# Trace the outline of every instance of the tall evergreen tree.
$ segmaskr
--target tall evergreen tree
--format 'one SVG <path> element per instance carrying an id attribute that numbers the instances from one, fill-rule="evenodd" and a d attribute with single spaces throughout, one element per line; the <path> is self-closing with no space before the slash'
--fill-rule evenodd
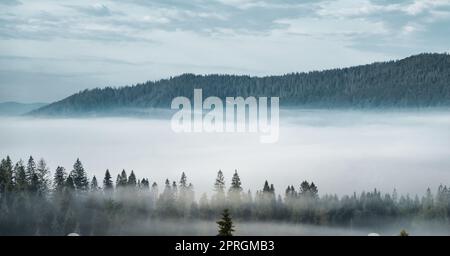
<path id="1" fill-rule="evenodd" d="M 60 192 L 63 191 L 67 177 L 66 177 L 67 175 L 64 167 L 58 166 L 55 172 L 53 181 L 54 189 L 56 192 Z"/>
<path id="2" fill-rule="evenodd" d="M 105 173 L 105 175 L 103 181 L 103 189 L 105 192 L 109 192 L 112 191 L 113 187 L 113 183 L 112 178 L 108 169 L 107 169 Z"/>
<path id="3" fill-rule="evenodd" d="M 72 177 L 75 187 L 77 191 L 88 191 L 89 187 L 89 184 L 86 172 L 80 160 L 77 157 L 77 159 L 73 166 L 73 169 L 70 176 Z"/>
<path id="4" fill-rule="evenodd" d="M 28 182 L 26 171 L 24 166 L 22 160 L 19 160 L 19 162 L 17 162 L 14 168 L 14 172 L 15 184 L 18 191 L 23 191 L 27 190 L 29 185 Z"/>
<path id="5" fill-rule="evenodd" d="M 121 181 L 121 176 L 119 173 L 116 178 L 116 188 L 118 188 L 122 186 Z"/>
<path id="6" fill-rule="evenodd" d="M 266 180 L 264 184 L 263 191 L 263 192 L 268 193 L 270 192 L 270 189 L 268 181 Z"/>
<path id="7" fill-rule="evenodd" d="M 221 170 L 219 170 L 217 174 L 217 176 L 214 185 L 214 189 L 216 193 L 220 193 L 224 194 L 225 192 L 225 179 L 223 174 Z"/>
<path id="8" fill-rule="evenodd" d="M 145 178 L 143 178 L 140 183 L 140 188 L 145 191 L 148 191 L 150 188 L 149 180 Z"/>
<path id="9" fill-rule="evenodd" d="M 235 170 L 235 173 L 233 175 L 230 187 L 230 191 L 235 192 L 240 192 L 242 191 L 241 182 L 240 178 L 237 172 L 237 170 Z"/>
<path id="10" fill-rule="evenodd" d="M 215 194 L 214 197 L 216 203 L 221 204 L 225 201 L 225 179 L 223 174 L 221 170 L 219 170 L 217 174 L 217 176 L 215 180 L 214 187 Z"/>
<path id="11" fill-rule="evenodd" d="M 135 188 L 137 184 L 137 180 L 133 170 L 132 170 L 128 178 L 127 185 L 131 188 Z"/>
<path id="12" fill-rule="evenodd" d="M 39 178 L 37 174 L 38 173 L 33 173 L 30 180 L 29 187 L 28 185 L 29 191 L 33 194 L 38 194 L 39 192 Z"/>
<path id="13" fill-rule="evenodd" d="M 237 172 L 237 170 L 235 170 L 235 172 L 233 175 L 230 186 L 228 194 L 228 197 L 231 202 L 235 204 L 240 204 L 241 200 L 241 194 L 242 190 L 240 177 L 239 176 Z"/>
<path id="14" fill-rule="evenodd" d="M 117 188 L 124 187 L 128 184 L 128 180 L 127 175 L 125 170 L 123 169 L 120 175 L 118 175 L 116 182 L 116 186 Z"/>
<path id="15" fill-rule="evenodd" d="M 188 186 L 187 182 L 187 178 L 184 172 L 182 172 L 182 173 L 179 184 L 180 185 L 180 189 L 183 190 L 185 190 Z"/>
<path id="16" fill-rule="evenodd" d="M 172 186 L 171 191 L 172 197 L 176 197 L 178 193 L 178 189 L 177 184 L 174 180 L 172 183 Z"/>
<path id="17" fill-rule="evenodd" d="M 95 175 L 94 175 L 91 181 L 90 188 L 91 191 L 94 192 L 98 191 L 99 189 L 98 183 Z"/>
<path id="18" fill-rule="evenodd" d="M 72 175 L 69 175 L 66 180 L 65 185 L 66 186 L 64 186 L 67 191 L 73 191 L 77 188 L 76 187 L 73 177 L 72 179 Z"/>
<path id="19" fill-rule="evenodd" d="M 0 195 L 8 192 L 12 191 L 14 186 L 13 175 L 13 164 L 9 156 L 7 156 L 6 159 L 2 159 L 2 160 L 0 164 Z"/>
<path id="20" fill-rule="evenodd" d="M 315 199 L 319 198 L 318 197 L 318 189 L 316 185 L 315 185 L 313 181 L 310 185 L 309 190 L 310 196 Z"/>
<path id="21" fill-rule="evenodd" d="M 221 220 L 217 221 L 218 227 L 218 236 L 232 236 L 234 231 L 234 226 L 228 209 L 224 209 Z"/>
<path id="22" fill-rule="evenodd" d="M 30 156 L 27 163 L 26 171 L 26 175 L 27 183 L 30 184 L 33 176 L 36 172 L 36 164 L 32 156 Z"/>
<path id="23" fill-rule="evenodd" d="M 50 172 L 44 159 L 42 157 L 38 162 L 36 170 L 36 173 L 38 177 L 38 185 L 39 194 L 43 196 L 47 195 L 50 189 L 51 184 L 50 177 Z"/>
<path id="24" fill-rule="evenodd" d="M 303 181 L 300 185 L 299 193 L 301 195 L 299 196 L 308 197 L 310 196 L 310 186 L 309 182 L 305 181 Z"/>

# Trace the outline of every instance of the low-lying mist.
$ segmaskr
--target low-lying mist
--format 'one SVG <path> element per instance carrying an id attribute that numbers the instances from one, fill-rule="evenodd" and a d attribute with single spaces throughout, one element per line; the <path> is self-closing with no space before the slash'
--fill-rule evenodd
<path id="1" fill-rule="evenodd" d="M 400 225 L 366 228 L 333 227 L 279 222 L 235 222 L 235 235 L 244 236 L 339 236 L 365 236 L 369 234 L 374 233 L 384 236 L 397 236 L 401 230 L 406 228 L 411 235 L 450 235 L 450 231 L 449 227 L 431 223 L 424 222 L 405 227 Z M 153 220 L 151 221 L 144 221 L 134 225 L 129 226 L 127 230 L 122 234 L 127 235 L 190 235 L 194 236 L 201 235 L 213 236 L 217 234 L 217 225 L 214 221 L 170 220 Z"/>

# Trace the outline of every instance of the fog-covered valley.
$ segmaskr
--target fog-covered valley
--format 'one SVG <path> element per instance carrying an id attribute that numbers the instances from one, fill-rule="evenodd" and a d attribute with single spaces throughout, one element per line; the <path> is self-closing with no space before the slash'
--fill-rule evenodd
<path id="1" fill-rule="evenodd" d="M 298 186 L 301 181 L 310 180 L 318 184 L 320 194 L 330 193 L 339 195 L 370 190 L 377 188 L 385 192 L 391 192 L 395 188 L 402 194 L 423 194 L 428 186 L 434 190 L 441 184 L 450 184 L 450 111 L 437 109 L 416 111 L 373 111 L 281 110 L 279 142 L 271 144 L 261 144 L 257 133 L 175 133 L 171 130 L 169 118 L 106 118 L 66 119 L 62 118 L 46 119 L 21 117 L 0 119 L 0 149 L 3 158 L 7 155 L 16 160 L 20 158 L 26 160 L 30 154 L 36 158 L 44 157 L 52 170 L 60 165 L 70 169 L 76 158 L 80 158 L 89 174 L 103 177 L 105 170 L 109 169 L 114 177 L 123 169 L 129 171 L 134 170 L 139 176 L 148 178 L 152 182 L 163 183 L 165 179 L 178 180 L 183 170 L 195 186 L 197 195 L 211 191 L 217 170 L 222 170 L 228 184 L 235 169 L 239 170 L 244 190 L 256 190 L 261 188 L 266 179 L 275 185 L 276 192 L 282 194 L 288 185 Z"/>

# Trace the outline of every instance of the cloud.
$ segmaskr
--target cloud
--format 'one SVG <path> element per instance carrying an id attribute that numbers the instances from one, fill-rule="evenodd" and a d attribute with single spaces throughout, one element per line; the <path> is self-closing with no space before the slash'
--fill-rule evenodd
<path id="1" fill-rule="evenodd" d="M 98 4 L 98 3 L 85 7 L 87 6 L 75 6 L 67 5 L 67 7 L 74 9 L 80 12 L 81 13 L 94 16 L 111 16 L 112 14 L 111 10 L 106 6 L 102 4 Z"/>
<path id="2" fill-rule="evenodd" d="M 161 78 L 187 72 L 202 73 L 233 73 L 257 75 L 280 74 L 290 72 L 339 67 L 403 57 L 421 52 L 447 51 L 450 44 L 450 0 L 307 0 L 303 1 L 291 0 L 106 0 L 99 1 L 79 0 L 54 1 L 36 0 L 21 4 L 17 1 L 1 1 L 0 16 L 0 55 L 30 57 L 34 59 L 22 59 L 0 60 L 8 69 L 34 72 L 37 67 L 46 70 L 58 69 L 62 74 L 81 66 L 84 73 L 93 70 L 104 74 L 96 80 L 79 81 L 79 86 L 83 88 L 94 85 L 111 84 L 119 85 Z"/>
<path id="3" fill-rule="evenodd" d="M 23 4 L 19 1 L 15 0 L 0 0 L 0 4 L 3 5 L 9 5 L 11 6 Z"/>

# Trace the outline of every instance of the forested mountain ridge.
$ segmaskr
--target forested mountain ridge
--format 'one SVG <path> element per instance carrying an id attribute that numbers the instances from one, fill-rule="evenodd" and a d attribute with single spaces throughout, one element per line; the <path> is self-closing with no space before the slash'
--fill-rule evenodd
<path id="1" fill-rule="evenodd" d="M 450 106 L 450 54 L 418 54 L 398 61 L 381 62 L 353 67 L 303 73 L 294 73 L 278 76 L 255 77 L 243 75 L 202 75 L 186 74 L 157 81 L 150 81 L 140 84 L 118 88 L 108 87 L 82 91 L 64 99 L 31 112 L 37 115 L 50 115 L 105 112 L 122 108 L 170 108 L 171 100 L 177 96 L 184 96 L 192 98 L 194 88 L 203 88 L 203 98 L 210 96 L 227 97 L 246 96 L 280 96 L 280 105 L 286 107 L 306 107 L 329 108 L 335 107 L 354 108 L 399 107 L 423 107 Z"/>

